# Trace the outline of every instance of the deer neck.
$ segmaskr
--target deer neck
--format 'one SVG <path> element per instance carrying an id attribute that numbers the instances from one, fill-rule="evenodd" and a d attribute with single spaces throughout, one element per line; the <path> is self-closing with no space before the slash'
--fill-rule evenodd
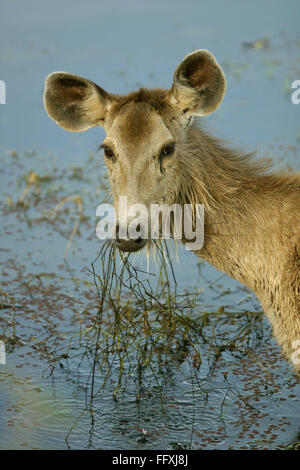
<path id="1" fill-rule="evenodd" d="M 276 192 L 266 188 L 276 187 L 276 175 L 267 175 L 266 170 L 266 164 L 254 162 L 251 154 L 244 154 L 224 146 L 221 142 L 205 133 L 200 129 L 193 126 L 188 132 L 187 141 L 182 145 L 180 162 L 182 166 L 180 172 L 182 176 L 181 187 L 179 198 L 181 202 L 192 204 L 204 204 L 204 244 L 201 250 L 196 251 L 197 255 L 209 262 L 217 268 L 243 283 L 260 296 L 271 276 L 272 262 L 278 262 L 277 253 L 273 256 L 277 241 L 274 237 L 275 223 L 274 213 L 277 209 L 277 202 Z"/>

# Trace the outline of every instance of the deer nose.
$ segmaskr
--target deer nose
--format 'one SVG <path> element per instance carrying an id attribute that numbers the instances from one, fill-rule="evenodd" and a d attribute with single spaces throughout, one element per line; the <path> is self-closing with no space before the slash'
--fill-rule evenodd
<path id="1" fill-rule="evenodd" d="M 126 251 L 130 252 L 133 251 L 137 251 L 142 248 L 144 247 L 147 242 L 147 240 L 141 236 L 133 237 L 128 236 L 124 237 L 123 238 L 122 233 L 127 233 L 127 231 L 125 230 L 121 230 L 122 228 L 118 222 L 116 225 L 116 244 L 122 251 Z M 136 232 L 143 233 L 143 228 L 139 223 L 136 227 Z"/>

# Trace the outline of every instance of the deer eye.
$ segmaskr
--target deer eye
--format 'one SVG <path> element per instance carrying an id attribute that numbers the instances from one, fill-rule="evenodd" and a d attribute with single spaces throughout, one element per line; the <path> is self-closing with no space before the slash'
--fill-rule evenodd
<path id="1" fill-rule="evenodd" d="M 175 143 L 172 143 L 168 144 L 164 147 L 163 148 L 161 152 L 161 156 L 169 156 L 173 154 L 175 150 Z"/>
<path id="2" fill-rule="evenodd" d="M 104 154 L 105 156 L 110 159 L 114 157 L 114 154 L 111 148 L 107 147 L 105 147 L 103 148 Z"/>

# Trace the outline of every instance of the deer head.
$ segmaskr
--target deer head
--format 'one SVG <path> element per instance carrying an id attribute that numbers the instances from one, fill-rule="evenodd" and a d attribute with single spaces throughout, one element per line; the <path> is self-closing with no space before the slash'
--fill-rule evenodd
<path id="1" fill-rule="evenodd" d="M 117 243 L 120 249 L 127 251 L 137 251 L 147 243 L 148 233 L 145 228 L 149 219 L 140 224 L 140 237 L 134 239 L 129 237 L 120 237 L 120 196 L 126 196 L 128 207 L 134 204 L 142 204 L 150 210 L 150 204 L 164 204 L 171 205 L 176 202 L 184 176 L 181 171 L 180 162 L 181 150 L 187 138 L 188 129 L 194 116 L 204 116 L 216 110 L 222 102 L 225 93 L 226 83 L 224 73 L 214 57 L 206 50 L 196 50 L 185 57 L 175 70 L 172 87 L 168 90 L 157 89 L 151 90 L 141 89 L 126 96 L 111 94 L 85 78 L 62 72 L 55 72 L 47 76 L 44 95 L 44 104 L 49 115 L 60 127 L 73 132 L 80 132 L 96 126 L 104 126 L 106 137 L 102 145 L 114 199 L 117 221 Z M 133 216 L 128 212 L 122 219 L 122 224 L 128 224 Z"/>

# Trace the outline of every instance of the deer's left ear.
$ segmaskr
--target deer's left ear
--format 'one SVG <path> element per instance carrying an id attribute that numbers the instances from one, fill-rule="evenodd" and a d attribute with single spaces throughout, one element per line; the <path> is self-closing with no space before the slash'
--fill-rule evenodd
<path id="1" fill-rule="evenodd" d="M 190 115 L 201 116 L 209 114 L 216 110 L 222 102 L 226 89 L 226 79 L 222 69 L 212 54 L 208 51 L 199 49 L 187 55 L 175 70 L 172 88 L 169 92 L 169 98 L 171 103 L 175 106 L 179 107 L 181 111 Z"/>

